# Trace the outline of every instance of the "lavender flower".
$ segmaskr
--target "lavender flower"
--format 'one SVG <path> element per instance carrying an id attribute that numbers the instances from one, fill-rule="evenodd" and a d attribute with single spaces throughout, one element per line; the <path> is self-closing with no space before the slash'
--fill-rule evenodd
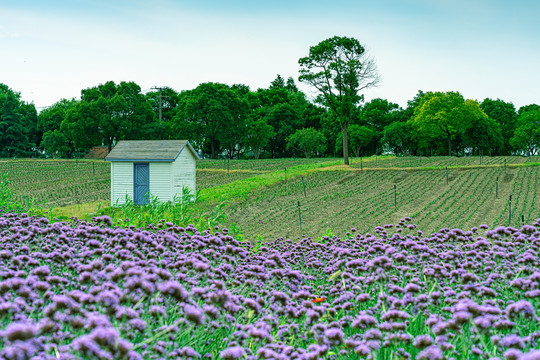
<path id="1" fill-rule="evenodd" d="M 4 332 L 4 338 L 10 342 L 14 342 L 17 340 L 25 341 L 32 338 L 36 336 L 37 332 L 34 326 L 24 323 L 13 323 L 8 325 Z"/>
<path id="2" fill-rule="evenodd" d="M 504 352 L 504 358 L 507 360 L 521 360 L 522 352 L 521 350 L 515 349 L 508 349 L 508 350 Z"/>
<path id="3" fill-rule="evenodd" d="M 433 344 L 433 338 L 429 335 L 419 335 L 414 339 L 413 344 L 414 346 L 419 349 L 423 349 Z"/>
<path id="4" fill-rule="evenodd" d="M 243 358 L 246 354 L 246 353 L 243 347 L 238 346 L 234 346 L 229 348 L 228 348 L 223 351 L 220 352 L 220 358 L 224 360 L 232 360 L 239 359 Z"/>
<path id="5" fill-rule="evenodd" d="M 511 319 L 519 317 L 520 315 L 524 317 L 525 318 L 530 319 L 534 317 L 535 315 L 535 310 L 531 303 L 525 300 L 521 300 L 517 302 L 508 306 L 506 310 L 508 314 Z"/>
<path id="6" fill-rule="evenodd" d="M 433 345 L 427 348 L 419 353 L 416 358 L 418 360 L 442 360 L 443 358 L 443 353 L 437 346 Z"/>
<path id="7" fill-rule="evenodd" d="M 198 325 L 202 324 L 204 321 L 205 317 L 203 311 L 197 306 L 189 305 L 185 305 L 184 307 L 185 315 L 186 319 Z"/>

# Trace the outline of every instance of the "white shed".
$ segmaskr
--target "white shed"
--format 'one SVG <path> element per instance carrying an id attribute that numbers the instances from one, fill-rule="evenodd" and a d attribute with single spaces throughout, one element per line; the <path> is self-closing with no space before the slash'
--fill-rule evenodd
<path id="1" fill-rule="evenodd" d="M 196 189 L 196 161 L 200 158 L 187 140 L 124 140 L 119 142 L 104 159 L 111 162 L 111 206 L 121 205 L 125 203 L 126 196 L 136 204 L 144 204 L 157 195 L 158 200 L 165 202 L 174 200 L 175 195 L 181 196 L 183 187 L 187 186 L 190 190 L 191 194 L 195 195 Z"/>

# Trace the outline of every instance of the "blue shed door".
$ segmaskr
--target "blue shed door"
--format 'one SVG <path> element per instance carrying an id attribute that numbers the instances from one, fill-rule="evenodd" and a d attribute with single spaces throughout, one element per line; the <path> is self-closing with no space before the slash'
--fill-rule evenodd
<path id="1" fill-rule="evenodd" d="M 138 205 L 142 205 L 149 202 L 149 163 L 134 163 L 134 203 Z"/>

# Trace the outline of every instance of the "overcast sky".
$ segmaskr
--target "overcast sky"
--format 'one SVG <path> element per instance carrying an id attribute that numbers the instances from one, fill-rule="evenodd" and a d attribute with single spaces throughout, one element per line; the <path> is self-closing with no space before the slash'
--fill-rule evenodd
<path id="1" fill-rule="evenodd" d="M 381 97 L 404 106 L 419 91 L 458 91 L 470 99 L 500 98 L 520 106 L 540 102 L 540 2 L 516 0 L 332 0 L 232 0 L 193 1 L 173 0 L 36 0 L 0 1 L 0 81 L 21 94 L 23 99 L 40 107 L 49 106 L 62 98 L 79 98 L 81 90 L 108 81 L 134 81 L 147 91 L 154 86 L 168 86 L 178 91 L 191 89 L 204 82 L 243 83 L 253 90 L 268 86 L 277 74 L 298 80 L 298 58 L 308 55 L 309 47 L 335 35 L 357 38 L 375 59 L 382 79 L 378 88 L 365 90 L 366 100 Z"/>

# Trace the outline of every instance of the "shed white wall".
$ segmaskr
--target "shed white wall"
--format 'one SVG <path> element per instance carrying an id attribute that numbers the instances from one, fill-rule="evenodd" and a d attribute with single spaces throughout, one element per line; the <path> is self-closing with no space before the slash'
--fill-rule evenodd
<path id="1" fill-rule="evenodd" d="M 171 185 L 172 181 L 172 174 L 171 169 L 172 167 L 171 162 L 149 162 L 150 188 L 149 190 L 152 198 L 157 197 L 159 201 L 165 202 L 173 200 L 172 187 Z"/>
<path id="2" fill-rule="evenodd" d="M 182 194 L 182 189 L 185 185 L 189 188 L 192 195 L 196 195 L 196 158 L 186 146 L 183 150 L 178 157 L 175 162 L 172 163 L 172 175 L 173 195 L 177 194 L 179 198 Z"/>
<path id="3" fill-rule="evenodd" d="M 133 199 L 133 181 L 134 171 L 132 162 L 111 162 L 111 206 L 115 206 L 116 204 L 121 205 L 125 204 L 126 195 L 131 199 Z"/>

